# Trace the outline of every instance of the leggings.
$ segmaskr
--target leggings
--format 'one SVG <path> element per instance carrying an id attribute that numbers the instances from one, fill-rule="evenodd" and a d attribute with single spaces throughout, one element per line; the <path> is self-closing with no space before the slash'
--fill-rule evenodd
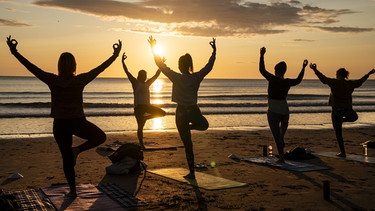
<path id="1" fill-rule="evenodd" d="M 345 154 L 345 150 L 343 138 L 342 133 L 342 126 L 343 122 L 355 122 L 358 118 L 358 116 L 356 112 L 352 109 L 341 109 L 333 108 L 331 114 L 331 116 L 333 127 L 335 131 L 336 138 L 339 145 L 340 150 L 342 154 Z"/>
<path id="2" fill-rule="evenodd" d="M 72 144 L 73 134 L 83 139 L 87 140 L 78 147 L 81 152 L 94 148 L 105 142 L 106 136 L 104 132 L 99 128 L 91 122 L 87 121 L 85 117 L 80 118 L 68 119 L 54 119 L 53 126 L 53 132 L 56 143 L 57 143 L 62 156 L 63 162 L 63 167 L 64 173 L 69 185 L 71 190 L 75 190 L 75 172 L 74 168 L 75 164 L 75 159 L 72 150 Z"/>
<path id="3" fill-rule="evenodd" d="M 139 140 L 141 145 L 143 145 L 143 129 L 145 124 L 148 119 L 156 118 L 165 116 L 166 114 L 166 112 L 160 108 L 152 105 L 138 104 L 134 109 L 135 116 L 137 121 L 137 127 L 138 125 L 137 132 L 137 136 Z"/>
<path id="4" fill-rule="evenodd" d="M 189 166 L 190 173 L 194 173 L 194 161 L 193 144 L 191 138 L 191 130 L 198 130 L 203 131 L 208 129 L 209 124 L 206 118 L 202 115 L 200 110 L 198 106 L 196 105 L 189 106 L 177 105 L 176 114 L 176 120 L 175 118 L 177 128 L 181 139 L 184 145 L 185 149 L 186 158 Z"/>
<path id="5" fill-rule="evenodd" d="M 274 137 L 278 152 L 279 156 L 283 156 L 284 154 L 284 148 L 285 146 L 284 137 L 288 127 L 289 115 L 290 114 L 284 114 L 286 115 L 276 113 L 269 110 L 268 111 L 267 115 L 269 126 Z"/>

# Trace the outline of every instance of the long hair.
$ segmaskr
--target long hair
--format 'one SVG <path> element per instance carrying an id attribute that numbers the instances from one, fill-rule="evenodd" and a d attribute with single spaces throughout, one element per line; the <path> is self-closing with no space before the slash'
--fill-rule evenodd
<path id="1" fill-rule="evenodd" d="M 179 66 L 180 72 L 183 73 L 189 74 L 193 73 L 193 63 L 192 58 L 190 54 L 186 53 L 186 54 L 180 57 L 179 60 L 178 64 Z"/>
<path id="2" fill-rule="evenodd" d="M 71 53 L 67 52 L 65 52 L 61 54 L 58 62 L 58 75 L 62 77 L 68 77 L 75 76 L 76 74 L 76 62 L 74 57 Z"/>

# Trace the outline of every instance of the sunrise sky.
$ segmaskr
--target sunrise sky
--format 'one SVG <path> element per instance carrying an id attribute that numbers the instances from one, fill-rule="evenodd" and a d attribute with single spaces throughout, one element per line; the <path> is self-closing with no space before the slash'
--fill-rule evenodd
<path id="1" fill-rule="evenodd" d="M 182 54 L 191 53 L 196 71 L 205 65 L 212 51 L 209 42 L 215 36 L 217 47 L 217 59 L 213 70 L 207 77 L 212 78 L 261 78 L 258 68 L 259 50 L 263 45 L 268 49 L 265 58 L 267 70 L 272 71 L 275 64 L 280 61 L 285 61 L 289 67 L 285 77 L 297 77 L 304 59 L 317 63 L 318 69 L 328 76 L 334 77 L 337 68 L 344 67 L 350 72 L 350 78 L 359 78 L 375 67 L 375 0 L 290 0 L 286 1 L 280 0 L 263 1 L 257 0 L 101 0 L 0 0 L 0 76 L 21 76 L 30 74 L 10 53 L 5 41 L 9 35 L 18 40 L 18 49 L 25 57 L 45 71 L 57 73 L 57 61 L 61 53 L 68 51 L 74 54 L 78 63 L 77 72 L 81 73 L 91 70 L 109 57 L 113 53 L 112 46 L 119 38 L 123 43 L 123 50 L 128 54 L 127 65 L 132 74 L 141 69 L 146 69 L 151 75 L 156 69 L 147 40 L 151 34 L 163 50 L 162 55 L 167 59 L 166 64 L 177 72 L 177 60 Z M 120 57 L 99 77 L 125 77 Z M 308 67 L 305 78 L 317 78 Z"/>

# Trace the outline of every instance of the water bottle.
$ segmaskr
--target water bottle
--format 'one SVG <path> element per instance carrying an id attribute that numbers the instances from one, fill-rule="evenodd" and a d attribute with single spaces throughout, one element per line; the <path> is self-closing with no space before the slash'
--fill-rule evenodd
<path id="1" fill-rule="evenodd" d="M 364 156 L 368 156 L 368 153 L 367 144 L 364 144 L 363 146 L 363 150 Z"/>
<path id="2" fill-rule="evenodd" d="M 272 147 L 272 145 L 269 145 L 268 148 L 268 154 L 271 158 L 273 156 Z"/>

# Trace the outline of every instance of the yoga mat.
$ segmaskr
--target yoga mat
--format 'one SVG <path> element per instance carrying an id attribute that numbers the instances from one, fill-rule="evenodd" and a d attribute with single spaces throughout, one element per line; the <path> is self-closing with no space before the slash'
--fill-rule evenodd
<path id="1" fill-rule="evenodd" d="M 152 173 L 172 179 L 181 182 L 186 183 L 191 185 L 209 190 L 215 190 L 232 188 L 239 187 L 247 186 L 247 184 L 245 183 L 238 182 L 220 177 L 211 175 L 205 173 L 199 172 L 195 172 L 196 179 L 185 179 L 183 176 L 187 175 L 189 172 L 189 170 L 182 168 L 162 168 L 164 169 L 148 170 L 148 171 Z"/>
<path id="2" fill-rule="evenodd" d="M 132 195 L 128 192 L 121 188 L 117 185 L 113 183 L 106 183 L 104 184 L 100 184 L 98 185 L 98 189 L 99 189 L 104 192 L 104 193 L 115 201 L 122 205 L 123 207 L 128 208 L 135 207 L 144 206 L 148 205 L 144 202 L 143 202 Z"/>
<path id="3" fill-rule="evenodd" d="M 13 191 L 9 192 L 5 192 L 5 194 L 10 194 L 14 196 L 15 196 L 15 200 L 21 204 L 21 209 L 19 210 L 36 211 L 52 211 L 56 210 L 51 200 L 39 189 L 28 189 L 30 190 Z"/>
<path id="4" fill-rule="evenodd" d="M 334 158 L 346 159 L 347 160 L 356 161 L 366 163 L 375 163 L 375 157 L 371 157 L 362 155 L 348 154 L 347 154 L 346 158 L 344 158 L 336 156 L 337 153 L 333 152 L 313 152 L 312 154 L 320 156 L 324 156 Z"/>
<path id="5" fill-rule="evenodd" d="M 41 189 L 48 197 L 52 202 L 57 209 L 58 210 L 103 210 L 120 211 L 126 210 L 125 208 L 135 207 L 147 205 L 145 203 L 141 202 L 130 194 L 126 195 L 119 193 L 118 187 L 104 186 L 105 190 L 92 184 L 77 184 L 77 192 L 78 196 L 75 198 L 66 197 L 65 194 L 69 192 L 69 188 L 67 184 L 60 185 L 54 185 L 47 187 Z M 116 195 L 120 195 L 121 197 L 125 197 L 126 203 L 122 203 L 115 199 L 117 197 Z M 107 193 L 114 194 L 110 197 Z"/>
<path id="6" fill-rule="evenodd" d="M 162 150 L 176 150 L 177 148 L 181 148 L 184 146 L 182 145 L 174 145 L 162 143 L 152 142 L 145 142 L 144 145 L 146 149 L 143 151 L 147 151 Z"/>
<path id="7" fill-rule="evenodd" d="M 266 157 L 262 156 L 259 156 L 255 157 L 249 157 L 241 158 L 241 161 L 251 162 L 252 163 L 263 164 L 272 166 L 287 170 L 291 170 L 300 172 L 313 171 L 321 170 L 325 170 L 329 169 L 328 167 L 324 167 L 300 162 L 288 160 L 285 160 L 285 163 L 277 163 L 278 158 L 274 157 L 270 157 L 268 156 Z"/>

